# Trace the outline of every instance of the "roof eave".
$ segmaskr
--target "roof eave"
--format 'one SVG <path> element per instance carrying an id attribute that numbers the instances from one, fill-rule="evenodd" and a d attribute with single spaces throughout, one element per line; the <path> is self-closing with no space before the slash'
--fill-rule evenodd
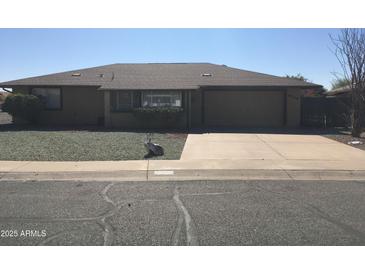
<path id="1" fill-rule="evenodd" d="M 100 87 L 96 90 L 103 91 L 118 91 L 116 90 L 125 91 L 153 91 L 170 90 L 189 91 L 194 90 L 198 90 L 199 88 L 197 85 L 196 87 L 192 87 L 174 88 L 168 87 L 150 88 L 116 88 Z"/>
<path id="2" fill-rule="evenodd" d="M 200 88 L 202 89 L 221 88 L 295 88 L 306 89 L 319 88 L 323 88 L 323 86 L 315 84 L 311 85 L 201 85 Z"/>
<path id="3" fill-rule="evenodd" d="M 90 84 L 65 84 L 51 83 L 33 84 L 35 83 L 25 84 L 6 84 L 6 82 L 4 83 L 0 83 L 0 88 L 6 88 L 25 87 L 60 87 L 64 86 L 73 87 L 99 87 L 102 85 Z"/>

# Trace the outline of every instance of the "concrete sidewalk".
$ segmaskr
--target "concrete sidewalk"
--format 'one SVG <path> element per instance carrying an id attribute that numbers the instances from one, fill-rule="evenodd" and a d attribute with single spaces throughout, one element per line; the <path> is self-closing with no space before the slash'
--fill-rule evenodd
<path id="1" fill-rule="evenodd" d="M 85 180 L 89 181 L 102 180 L 135 181 L 152 181 L 157 180 L 161 181 L 180 180 L 211 180 L 218 179 L 257 180 L 261 179 L 284 180 L 341 180 L 365 180 L 365 161 L 337 160 L 326 161 L 322 160 L 253 160 L 236 159 L 231 160 L 223 159 L 208 159 L 206 160 L 155 160 L 121 161 L 65 162 L 27 162 L 5 161 L 0 162 L 0 180 Z"/>

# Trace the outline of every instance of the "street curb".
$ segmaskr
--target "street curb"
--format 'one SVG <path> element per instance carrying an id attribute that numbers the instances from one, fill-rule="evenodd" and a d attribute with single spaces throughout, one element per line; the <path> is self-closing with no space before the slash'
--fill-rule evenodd
<path id="1" fill-rule="evenodd" d="M 252 170 L 233 170 L 235 169 L 225 170 L 216 169 L 212 170 L 173 170 L 161 172 L 160 170 L 138 171 L 127 171 L 129 170 L 106 172 L 15 172 L 4 172 L 0 173 L 0 182 L 9 181 L 90 181 L 117 181 L 121 182 L 138 181 L 183 181 L 187 180 L 191 181 L 210 180 L 241 180 L 245 181 L 254 180 L 284 180 L 301 181 L 310 180 L 329 181 L 334 180 L 338 181 L 361 180 L 365 180 L 365 171 L 347 170 L 260 170 L 256 169 Z"/>
<path id="2" fill-rule="evenodd" d="M 92 172 L 86 171 L 74 172 L 6 172 L 0 173 L 0 182 L 3 181 L 66 181 L 72 180 L 83 181 L 147 181 L 147 171 L 137 171 L 133 170 L 129 171 L 124 170 L 122 171 L 100 172 Z"/>

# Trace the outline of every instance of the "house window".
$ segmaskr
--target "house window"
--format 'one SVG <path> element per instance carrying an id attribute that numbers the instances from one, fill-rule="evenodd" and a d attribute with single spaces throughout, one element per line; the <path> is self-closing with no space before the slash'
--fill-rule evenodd
<path id="1" fill-rule="evenodd" d="M 128 111 L 132 109 L 133 103 L 133 99 L 132 92 L 128 91 L 117 91 L 115 95 L 115 105 L 114 109 L 117 111 Z"/>
<path id="2" fill-rule="evenodd" d="M 166 91 L 160 92 L 162 91 L 156 92 L 149 91 L 147 92 L 143 92 L 142 97 L 142 106 L 145 107 L 167 107 L 165 106 L 174 107 L 181 107 L 182 105 L 182 96 L 181 92 L 173 91 Z"/>
<path id="3" fill-rule="evenodd" d="M 33 88 L 30 93 L 40 98 L 44 103 L 46 107 L 46 109 L 53 110 L 57 110 L 61 109 L 61 89 L 59 88 Z"/>

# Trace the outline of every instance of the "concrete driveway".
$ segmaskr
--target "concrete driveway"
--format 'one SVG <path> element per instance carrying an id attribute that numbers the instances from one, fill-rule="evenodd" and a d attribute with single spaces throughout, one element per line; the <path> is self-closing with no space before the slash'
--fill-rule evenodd
<path id="1" fill-rule="evenodd" d="M 189 134 L 181 156 L 181 160 L 215 159 L 276 160 L 349 160 L 353 161 L 360 160 L 365 160 L 365 151 L 360 150 L 352 147 L 324 137 L 316 135 L 273 134 L 234 133 L 205 133 L 203 134 Z"/>

